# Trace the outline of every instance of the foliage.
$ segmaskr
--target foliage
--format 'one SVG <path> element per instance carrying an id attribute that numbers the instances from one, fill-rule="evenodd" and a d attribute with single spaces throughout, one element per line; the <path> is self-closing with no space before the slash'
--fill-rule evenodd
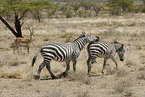
<path id="1" fill-rule="evenodd" d="M 94 11 L 95 11 L 97 17 L 99 13 L 103 8 L 104 6 L 101 4 L 95 4 L 95 2 L 92 6 Z"/>
<path id="2" fill-rule="evenodd" d="M 79 17 L 89 17 L 91 15 L 90 11 L 86 10 L 79 10 L 78 13 L 79 13 Z"/>
<path id="3" fill-rule="evenodd" d="M 105 2 L 107 0 L 51 0 L 49 1 L 60 2 L 69 2 L 67 1 L 72 2 Z"/>
<path id="4" fill-rule="evenodd" d="M 145 0 L 141 0 L 144 4 L 145 4 Z"/>
<path id="5" fill-rule="evenodd" d="M 30 4 L 31 8 L 30 6 L 32 12 L 33 10 L 36 14 L 36 16 L 35 16 L 39 21 L 40 22 L 41 15 L 41 11 L 40 13 L 41 9 L 48 7 L 52 7 L 52 5 L 51 3 L 43 0 L 42 1 L 40 0 L 33 2 L 31 0 Z M 55 10 L 55 6 L 53 6 L 53 7 Z"/>
<path id="6" fill-rule="evenodd" d="M 142 10 L 143 13 L 145 13 L 145 7 L 143 7 Z"/>
<path id="7" fill-rule="evenodd" d="M 135 5 L 135 7 L 133 9 L 134 12 L 137 13 L 142 12 L 144 8 L 144 5 L 142 4 L 140 5 Z"/>
<path id="8" fill-rule="evenodd" d="M 107 0 L 108 2 L 107 6 L 109 7 L 110 11 L 111 14 L 114 15 L 119 15 L 120 12 L 130 12 L 134 6 L 134 1 L 132 0 Z"/>
<path id="9" fill-rule="evenodd" d="M 10 30 L 16 37 L 22 37 L 22 33 L 21 28 L 23 24 L 24 23 L 20 21 L 25 17 L 25 16 L 28 11 L 36 11 L 38 15 L 39 16 L 39 15 L 38 11 L 43 8 L 47 7 L 47 6 L 51 7 L 51 3 L 47 1 L 43 0 L 39 1 L 41 0 L 34 1 L 20 0 L 1 0 L 0 3 L 0 19 Z M 9 15 L 7 14 L 11 14 L 11 17 L 15 25 L 15 29 L 10 25 L 9 24 L 3 17 Z M 40 17 L 38 17 L 39 18 L 40 20 Z"/>
<path id="10" fill-rule="evenodd" d="M 93 4 L 94 3 L 88 2 L 81 2 L 81 6 L 85 8 L 85 10 L 90 10 Z"/>
<path id="11" fill-rule="evenodd" d="M 81 5 L 79 5 L 81 4 L 76 2 L 74 3 L 69 4 L 72 5 L 70 6 L 74 8 L 73 9 L 76 15 L 78 9 L 79 9 Z"/>
<path id="12" fill-rule="evenodd" d="M 71 10 L 67 10 L 65 14 L 66 16 L 66 18 L 71 18 L 73 15 L 73 11 Z"/>
<path id="13" fill-rule="evenodd" d="M 16 13 L 26 11 L 24 10 L 29 10 L 28 3 L 27 1 L 19 0 L 4 0 L 0 1 L 0 3 L 1 4 L 0 7 L 1 7 L 0 14 L 6 14 L 12 11 Z"/>

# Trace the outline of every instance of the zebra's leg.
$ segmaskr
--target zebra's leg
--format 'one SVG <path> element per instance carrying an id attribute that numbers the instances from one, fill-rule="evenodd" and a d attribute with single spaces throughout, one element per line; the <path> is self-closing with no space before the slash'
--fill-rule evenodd
<path id="1" fill-rule="evenodd" d="M 35 79 L 39 79 L 40 77 L 41 70 L 44 68 L 47 63 L 46 64 L 44 60 L 41 65 L 40 65 L 36 75 L 35 76 L 34 75 Z"/>
<path id="2" fill-rule="evenodd" d="M 97 59 L 94 57 L 89 57 L 87 61 L 88 71 L 87 75 L 90 75 L 91 69 L 93 63 L 97 61 L 94 61 Z"/>
<path id="3" fill-rule="evenodd" d="M 92 67 L 91 64 L 91 57 L 89 57 L 87 61 L 88 71 L 87 75 L 90 75 L 91 67 Z"/>
<path id="4" fill-rule="evenodd" d="M 73 69 L 75 73 L 76 69 L 77 58 L 74 58 L 72 59 L 73 63 Z"/>
<path id="5" fill-rule="evenodd" d="M 46 63 L 46 67 L 52 78 L 53 79 L 57 79 L 56 75 L 55 77 L 51 70 L 50 65 L 50 61 L 47 65 Z"/>
<path id="6" fill-rule="evenodd" d="M 118 66 L 115 58 L 114 56 L 112 57 L 111 58 L 116 65 L 116 69 L 118 70 Z"/>
<path id="7" fill-rule="evenodd" d="M 63 77 L 62 76 L 66 77 L 68 75 L 67 71 L 68 72 L 70 68 L 70 60 L 67 60 L 66 63 L 66 69 L 63 73 L 59 75 L 59 78 Z"/>
<path id="8" fill-rule="evenodd" d="M 105 57 L 104 60 L 102 72 L 103 76 L 104 74 L 104 67 L 105 69 L 107 59 Z"/>

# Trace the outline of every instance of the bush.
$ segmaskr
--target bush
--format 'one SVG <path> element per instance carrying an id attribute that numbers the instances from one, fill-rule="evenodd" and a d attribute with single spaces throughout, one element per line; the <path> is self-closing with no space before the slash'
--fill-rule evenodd
<path id="1" fill-rule="evenodd" d="M 91 12 L 87 10 L 79 10 L 78 13 L 79 13 L 79 17 L 87 17 L 91 16 Z"/>
<path id="2" fill-rule="evenodd" d="M 122 12 L 130 12 L 134 7 L 134 1 L 132 0 L 107 0 L 108 2 L 107 6 L 109 7 L 110 11 L 111 14 L 114 15 L 119 15 L 121 11 Z M 114 11 L 114 9 L 115 9 L 115 10 Z"/>
<path id="3" fill-rule="evenodd" d="M 142 7 L 142 12 L 145 13 L 145 6 L 143 9 Z"/>
<path id="4" fill-rule="evenodd" d="M 69 76 L 69 81 L 78 81 L 84 83 L 82 84 L 87 84 L 87 85 L 91 84 L 91 78 L 86 75 L 86 73 L 80 72 L 76 72 L 78 73 L 73 73 L 73 74 Z"/>
<path id="5" fill-rule="evenodd" d="M 115 74 L 116 77 L 123 77 L 127 75 L 128 74 L 126 70 L 124 69 L 121 69 L 117 70 L 117 72 Z"/>
<path id="6" fill-rule="evenodd" d="M 66 10 L 65 16 L 66 14 L 66 18 L 72 18 L 73 16 L 73 11 L 72 10 L 68 10 L 67 12 Z"/>
<path id="7" fill-rule="evenodd" d="M 113 87 L 117 92 L 121 93 L 125 91 L 125 90 L 130 88 L 131 86 L 132 85 L 130 80 L 128 79 L 122 79 L 118 81 L 114 84 L 113 83 Z"/>
<path id="8" fill-rule="evenodd" d="M 134 12 L 137 13 L 142 12 L 143 6 L 144 5 L 136 5 L 133 9 Z"/>
<path id="9" fill-rule="evenodd" d="M 137 73 L 137 78 L 140 79 L 141 79 L 145 80 L 145 71 L 141 71 Z"/>
<path id="10" fill-rule="evenodd" d="M 114 74 L 115 73 L 115 69 L 112 69 L 112 66 L 107 66 L 105 67 L 107 74 Z"/>
<path id="11" fill-rule="evenodd" d="M 133 94 L 132 89 L 126 89 L 123 94 L 124 96 L 125 97 L 131 97 Z"/>

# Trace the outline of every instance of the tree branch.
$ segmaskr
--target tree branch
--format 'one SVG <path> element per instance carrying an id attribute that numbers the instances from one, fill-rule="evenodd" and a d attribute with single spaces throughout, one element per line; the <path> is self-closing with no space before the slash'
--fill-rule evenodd
<path id="1" fill-rule="evenodd" d="M 28 11 L 26 9 L 22 14 L 22 16 L 18 19 L 21 20 Z"/>
<path id="2" fill-rule="evenodd" d="M 9 29 L 16 37 L 18 37 L 17 33 L 15 31 L 4 19 L 0 14 L 0 19 Z"/>

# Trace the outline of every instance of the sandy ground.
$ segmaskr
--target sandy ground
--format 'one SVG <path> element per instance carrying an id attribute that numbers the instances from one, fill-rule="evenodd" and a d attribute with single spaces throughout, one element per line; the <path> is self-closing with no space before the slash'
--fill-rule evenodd
<path id="1" fill-rule="evenodd" d="M 33 25 L 35 30 L 35 34 L 33 42 L 30 49 L 30 54 L 26 54 L 26 49 L 22 48 L 22 54 L 18 55 L 17 53 L 13 54 L 13 51 L 11 46 L 15 38 L 9 30 L 0 22 L 0 69 L 0 97 L 145 97 L 145 37 L 144 39 L 145 33 L 145 14 L 136 14 L 138 15 L 133 15 L 113 17 L 107 17 L 85 18 L 57 19 L 47 20 L 43 20 L 43 22 L 39 23 L 35 20 L 28 20 L 25 22 L 25 26 L 23 26 L 23 33 L 24 37 L 29 37 L 27 25 Z M 115 64 L 110 60 L 107 61 L 107 65 L 105 69 L 105 75 L 102 75 L 101 72 L 103 61 L 103 59 L 97 58 L 97 63 L 94 64 L 91 71 L 92 75 L 91 77 L 87 77 L 87 67 L 86 63 L 87 57 L 86 46 L 81 52 L 81 54 L 78 59 L 77 67 L 77 71 L 75 74 L 72 69 L 72 64 L 68 77 L 60 79 L 52 80 L 48 72 L 45 68 L 42 71 L 40 80 L 36 80 L 32 77 L 37 71 L 39 65 L 43 59 L 39 54 L 36 63 L 33 69 L 31 66 L 31 62 L 34 55 L 39 50 L 42 45 L 48 42 L 67 42 L 72 41 L 81 35 L 81 33 L 84 29 L 89 34 L 97 35 L 102 39 L 99 41 L 104 41 L 111 42 L 115 40 L 125 44 L 126 48 L 125 56 L 125 60 L 122 62 L 120 62 L 118 57 L 116 54 L 116 59 L 119 65 L 119 69 L 117 72 L 115 69 Z M 57 75 L 63 72 L 65 68 L 65 63 L 61 63 L 53 61 L 51 63 L 52 71 Z"/>

